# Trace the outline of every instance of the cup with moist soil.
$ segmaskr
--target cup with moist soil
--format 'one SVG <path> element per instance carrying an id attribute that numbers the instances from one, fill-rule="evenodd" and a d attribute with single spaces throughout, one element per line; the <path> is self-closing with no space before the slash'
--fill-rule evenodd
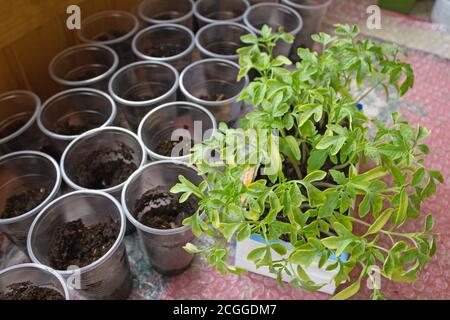
<path id="1" fill-rule="evenodd" d="M 135 133 L 144 116 L 155 107 L 168 102 L 172 102 L 176 100 L 179 79 L 179 75 L 176 69 L 167 63 L 154 61 L 140 61 L 124 67 L 115 73 L 112 77 L 109 84 L 109 92 L 117 104 L 119 115 L 123 117 L 126 121 L 126 127 Z"/>
<path id="2" fill-rule="evenodd" d="M 231 61 L 222 59 L 206 59 L 195 62 L 187 67 L 180 75 L 180 89 L 187 100 L 205 107 L 212 112 L 219 123 L 224 122 L 231 126 L 235 125 L 240 115 L 243 103 L 236 101 L 249 81 L 247 76 L 239 81 L 236 80 L 240 69 L 239 65 Z"/>
<path id="3" fill-rule="evenodd" d="M 202 178 L 195 169 L 182 162 L 166 160 L 151 163 L 134 173 L 127 182 L 122 193 L 122 206 L 128 219 L 135 225 L 146 257 L 155 270 L 164 275 L 175 275 L 184 272 L 190 265 L 194 257 L 183 249 L 186 244 L 194 239 L 191 227 L 182 225 L 183 220 L 196 212 L 198 207 L 198 199 L 193 196 L 180 205 L 178 195 L 170 193 L 170 189 L 178 182 L 178 176 L 182 175 L 196 185 L 201 182 Z"/>
<path id="4" fill-rule="evenodd" d="M 141 20 L 147 25 L 153 25 L 167 23 L 180 24 L 185 26 L 192 30 L 193 28 L 194 0 L 143 0 L 138 7 L 138 14 Z"/>
<path id="5" fill-rule="evenodd" d="M 268 25 L 274 31 L 278 31 L 280 27 L 284 28 L 285 32 L 289 33 L 295 37 L 301 30 L 303 26 L 303 21 L 301 16 L 293 9 L 285 5 L 276 3 L 262 3 L 251 6 L 244 15 L 244 24 L 256 34 L 261 35 L 261 30 L 264 25 Z M 292 46 L 292 44 L 279 40 L 273 52 L 274 56 L 282 55 L 288 57 L 289 57 Z"/>
<path id="6" fill-rule="evenodd" d="M 70 300 L 70 295 L 64 278 L 51 268 L 39 264 L 29 263 L 12 266 L 0 271 L 0 301 L 5 300 L 27 300 L 31 301 L 44 300 Z"/>
<path id="7" fill-rule="evenodd" d="M 247 34 L 252 34 L 253 32 L 245 26 L 234 22 L 216 22 L 204 26 L 197 32 L 195 40 L 196 46 L 199 50 L 202 58 L 216 58 L 225 59 L 238 62 L 239 58 L 238 49 L 246 45 L 241 42 L 241 37 Z"/>
<path id="8" fill-rule="evenodd" d="M 39 130 L 36 121 L 41 104 L 40 98 L 32 92 L 19 90 L 5 93 L 0 95 L 0 155 L 22 150 L 38 150 L 50 143 L 49 139 Z"/>
<path id="9" fill-rule="evenodd" d="M 139 20 L 132 14 L 126 11 L 114 10 L 109 10 L 94 14 L 84 19 L 78 34 L 79 39 L 84 43 L 105 45 L 113 49 L 118 54 L 120 67 L 126 65 L 135 61 L 135 58 L 130 49 L 132 39 L 139 29 Z"/>
<path id="10" fill-rule="evenodd" d="M 96 128 L 113 125 L 117 112 L 115 102 L 110 96 L 99 90 L 86 88 L 79 88 L 61 92 L 48 99 L 39 111 L 38 118 L 38 125 L 42 132 L 51 139 L 55 150 L 61 155 L 70 142 L 83 133 Z"/>
<path id="11" fill-rule="evenodd" d="M 106 46 L 99 44 L 84 44 L 71 47 L 58 54 L 51 62 L 49 66 L 50 77 L 64 88 L 68 89 L 78 87 L 88 87 L 106 91 L 108 87 L 108 82 L 110 78 L 117 69 L 119 65 L 119 58 L 116 52 L 112 49 Z"/>
<path id="12" fill-rule="evenodd" d="M 195 37 L 193 32 L 185 26 L 174 24 L 158 24 L 144 29 L 137 34 L 133 40 L 132 47 L 134 54 L 141 60 L 157 61 L 169 63 L 171 65 L 181 72 L 186 65 L 190 64 L 192 60 L 193 50 L 195 46 Z"/>
<path id="13" fill-rule="evenodd" d="M 40 211 L 46 205 L 58 195 L 61 184 L 61 176 L 58 164 L 55 160 L 46 154 L 34 151 L 20 151 L 0 157 L 0 232 L 4 233 L 10 241 L 17 245 L 22 251 L 26 252 L 26 239 L 29 228 L 35 217 Z"/>
<path id="14" fill-rule="evenodd" d="M 74 289 L 86 298 L 103 300 L 110 299 L 117 300 L 126 299 L 130 294 L 132 287 L 132 278 L 126 250 L 123 240 L 125 233 L 126 218 L 118 201 L 110 195 L 103 192 L 91 191 L 78 191 L 64 195 L 48 204 L 35 219 L 30 229 L 27 240 L 28 253 L 33 262 L 45 265 L 54 269 L 67 280 L 70 289 Z"/>
<path id="15" fill-rule="evenodd" d="M 140 125 L 138 131 L 139 139 L 142 141 L 151 160 L 175 160 L 188 162 L 191 153 L 191 149 L 194 145 L 212 137 L 215 133 L 217 129 L 217 123 L 212 113 L 202 106 L 188 102 L 175 102 L 163 105 L 149 112 Z"/>
<path id="16" fill-rule="evenodd" d="M 243 18 L 245 12 L 250 5 L 247 0 L 198 0 L 195 4 L 194 10 L 194 14 L 197 20 L 200 27 L 201 27 L 207 24 L 221 21 L 234 22 L 241 22 Z"/>

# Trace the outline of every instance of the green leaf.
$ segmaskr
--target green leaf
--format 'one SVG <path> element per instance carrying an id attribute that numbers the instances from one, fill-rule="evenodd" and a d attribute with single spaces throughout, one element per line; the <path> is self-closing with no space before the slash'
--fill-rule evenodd
<path id="1" fill-rule="evenodd" d="M 221 226 L 222 232 L 227 241 L 230 241 L 233 236 L 236 232 L 241 226 L 241 223 L 222 223 Z"/>
<path id="2" fill-rule="evenodd" d="M 355 295 L 360 289 L 361 280 L 359 278 L 359 280 L 352 284 L 335 295 L 330 299 L 334 300 L 345 300 Z"/>
<path id="3" fill-rule="evenodd" d="M 308 174 L 303 180 L 304 182 L 309 183 L 322 180 L 326 177 L 327 173 L 325 171 L 317 170 Z"/>
<path id="4" fill-rule="evenodd" d="M 393 208 L 389 208 L 382 213 L 369 228 L 364 236 L 365 237 L 369 235 L 374 234 L 380 231 L 386 224 L 389 220 L 393 212 Z"/>
<path id="5" fill-rule="evenodd" d="M 393 222 L 395 225 L 399 225 L 404 223 L 407 217 L 408 201 L 408 197 L 407 190 L 406 188 L 402 188 L 400 195 L 399 206 L 397 212 L 394 216 L 394 218 Z"/>
<path id="6" fill-rule="evenodd" d="M 435 221 L 433 215 L 430 214 L 426 216 L 424 226 L 425 224 L 425 230 L 427 231 L 431 231 L 433 228 L 435 224 Z"/>
<path id="7" fill-rule="evenodd" d="M 265 247 L 261 247 L 253 250 L 248 254 L 247 259 L 247 260 L 251 262 L 255 262 L 262 257 L 267 250 L 267 248 Z"/>
<path id="8" fill-rule="evenodd" d="M 330 147 L 330 153 L 331 155 L 335 155 L 338 153 L 345 143 L 347 139 L 347 137 L 343 136 L 324 136 L 315 147 L 320 150 L 329 149 Z"/>
<path id="9" fill-rule="evenodd" d="M 299 144 L 295 137 L 291 136 L 286 136 L 284 139 L 288 144 L 291 152 L 294 157 L 295 160 L 299 161 L 301 158 L 301 153 L 300 149 Z"/>
<path id="10" fill-rule="evenodd" d="M 270 244 L 271 248 L 280 255 L 283 256 L 287 253 L 287 250 L 285 246 L 280 243 L 276 242 Z"/>
<path id="11" fill-rule="evenodd" d="M 425 176 L 425 168 L 423 167 L 421 167 L 413 173 L 412 181 L 411 183 L 413 187 L 420 185 L 424 182 Z"/>
<path id="12" fill-rule="evenodd" d="M 199 249 L 194 245 L 190 243 L 188 243 L 183 247 L 185 251 L 191 254 L 196 254 L 201 252 L 203 251 Z"/>
<path id="13" fill-rule="evenodd" d="M 328 156 L 328 150 L 320 150 L 314 149 L 310 154 L 307 162 L 308 172 L 310 172 L 322 168 Z"/>
<path id="14" fill-rule="evenodd" d="M 248 224 L 244 224 L 239 231 L 237 235 L 237 239 L 240 243 L 241 242 L 249 238 L 251 234 L 251 226 Z"/>

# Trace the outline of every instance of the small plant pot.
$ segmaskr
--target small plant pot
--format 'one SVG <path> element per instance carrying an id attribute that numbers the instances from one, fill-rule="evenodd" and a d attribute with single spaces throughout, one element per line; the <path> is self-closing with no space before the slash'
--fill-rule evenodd
<path id="1" fill-rule="evenodd" d="M 144 143 L 147 152 L 151 160 L 176 160 L 185 162 L 189 162 L 190 150 L 194 144 L 201 143 L 204 139 L 208 139 L 213 136 L 217 129 L 217 124 L 213 115 L 205 108 L 195 104 L 187 102 L 176 102 L 163 105 L 151 111 L 143 120 L 140 125 L 138 132 L 140 140 Z"/>
<path id="2" fill-rule="evenodd" d="M 195 37 L 193 32 L 185 26 L 174 24 L 159 24 L 147 28 L 139 32 L 133 40 L 132 45 L 134 54 L 141 60 L 145 60 L 169 63 L 180 72 L 189 64 L 192 62 L 193 50 L 195 46 Z"/>
<path id="3" fill-rule="evenodd" d="M 130 52 L 130 48 L 132 39 L 139 29 L 139 20 L 132 14 L 126 11 L 112 10 L 110 11 L 103 11 L 90 16 L 83 20 L 82 26 L 78 33 L 78 37 L 83 43 L 94 44 L 100 44 L 108 46 L 114 50 L 118 54 L 120 67 L 134 62 L 135 58 L 134 55 Z"/>
<path id="4" fill-rule="evenodd" d="M 111 97 L 103 92 L 98 90 L 85 88 L 64 91 L 55 95 L 47 100 L 39 111 L 38 118 L 38 125 L 42 132 L 52 140 L 54 148 L 60 156 L 71 141 L 72 141 L 83 133 L 96 128 L 112 125 L 116 117 L 117 112 L 115 103 Z"/>
<path id="5" fill-rule="evenodd" d="M 261 267 L 257 268 L 255 264 L 247 260 L 249 253 L 258 248 L 264 247 L 267 245 L 265 239 L 258 234 L 252 234 L 249 238 L 241 242 L 236 242 L 235 253 L 235 266 L 242 268 L 254 273 L 260 274 L 267 277 L 276 278 L 276 274 L 271 273 L 268 267 Z M 332 254 L 329 259 L 321 269 L 318 265 L 320 259 L 319 255 L 309 268 L 304 268 L 306 273 L 312 281 L 319 285 L 325 285 L 318 290 L 318 291 L 329 294 L 334 294 L 336 288 L 334 280 L 338 272 L 338 268 L 330 271 L 326 270 L 326 267 L 337 262 L 337 258 Z M 292 252 L 293 246 L 289 243 L 279 240 L 279 243 L 286 247 L 287 251 L 286 255 L 282 256 L 273 250 L 271 248 L 271 252 L 273 261 L 289 257 Z M 283 271 L 282 276 L 282 281 L 289 282 L 294 278 Z M 343 262 L 347 261 L 348 257 L 348 254 L 344 253 L 338 258 Z"/>
<path id="6" fill-rule="evenodd" d="M 40 131 L 36 123 L 36 121 L 41 104 L 39 97 L 33 93 L 28 91 L 12 91 L 0 95 L 0 155 L 6 154 L 11 152 L 23 150 L 38 150 L 50 141 Z"/>
<path id="7" fill-rule="evenodd" d="M 218 22 L 222 21 L 233 22 L 242 22 L 245 11 L 251 6 L 247 0 L 198 0 L 195 4 L 195 9 L 194 13 L 200 27 L 210 23 Z"/>
<path id="8" fill-rule="evenodd" d="M 117 200 L 107 193 L 91 191 L 77 191 L 63 196 L 55 200 L 45 207 L 33 222 L 29 232 L 27 242 L 28 252 L 33 262 L 48 266 L 57 265 L 56 271 L 65 278 L 70 287 L 89 299 L 110 299 L 119 300 L 128 298 L 132 288 L 132 278 L 124 241 L 126 219 Z M 72 223 L 76 223 L 76 227 L 68 228 Z"/>
<path id="9" fill-rule="evenodd" d="M 271 27 L 274 32 L 278 31 L 280 27 L 284 28 L 285 32 L 289 33 L 295 37 L 301 30 L 303 26 L 303 21 L 301 16 L 296 11 L 285 5 L 274 3 L 262 3 L 254 5 L 247 10 L 244 16 L 244 21 L 247 27 L 251 29 L 256 34 L 261 35 L 261 28 L 265 25 Z M 274 50 L 273 56 L 283 55 L 289 57 L 292 45 L 281 40 L 280 39 Z"/>
<path id="10" fill-rule="evenodd" d="M 143 214 L 140 206 L 148 194 L 154 191 L 156 196 L 163 196 L 164 194 L 157 194 L 158 187 L 168 190 L 178 182 L 178 176 L 182 175 L 195 184 L 199 183 L 202 179 L 196 170 L 182 162 L 170 161 L 160 161 L 149 164 L 133 174 L 127 182 L 122 194 L 122 205 L 126 214 L 128 219 L 136 226 L 141 243 L 148 262 L 153 266 L 155 270 L 164 275 L 175 275 L 184 272 L 190 265 L 194 256 L 186 252 L 183 248 L 186 244 L 195 239 L 190 226 L 183 226 L 176 228 L 163 230 L 148 226 L 142 223 L 143 219 L 148 213 Z M 172 195 L 171 201 L 178 203 L 178 197 Z M 156 201 L 165 200 L 169 193 L 167 192 L 163 198 L 156 198 Z M 163 214 L 174 213 L 168 210 Z"/>
<path id="11" fill-rule="evenodd" d="M 192 30 L 193 28 L 194 0 L 144 0 L 138 7 L 138 14 L 141 20 L 143 20 L 145 24 L 149 25 L 170 23 L 175 24 L 180 24 L 185 26 Z"/>
<path id="12" fill-rule="evenodd" d="M 110 48 L 106 46 L 98 44 L 83 44 L 68 48 L 56 56 L 51 62 L 49 68 L 50 75 L 53 80 L 64 87 L 68 89 L 76 87 L 88 87 L 106 91 L 109 80 L 118 67 L 119 63 L 119 58 L 116 52 Z"/>
<path id="13" fill-rule="evenodd" d="M 20 152 L 11 153 L 0 158 L 0 231 L 6 235 L 10 241 L 17 245 L 22 251 L 26 252 L 26 239 L 29 228 L 35 217 L 42 209 L 46 205 L 56 197 L 60 189 L 61 183 L 61 176 L 59 167 L 56 161 L 52 158 L 44 153 L 33 151 L 18 151 Z"/>
<path id="14" fill-rule="evenodd" d="M 64 278 L 54 270 L 48 267 L 39 264 L 29 263 L 24 264 L 19 264 L 0 271 L 0 301 L 1 299 L 1 295 L 9 290 L 14 286 L 18 284 L 23 285 L 40 287 L 38 289 L 34 288 L 33 293 L 37 294 L 39 298 L 32 294 L 28 293 L 28 296 L 20 295 L 20 297 L 16 296 L 11 297 L 11 299 L 18 300 L 70 300 L 70 295 Z M 39 291 L 43 289 L 47 292 Z"/>
<path id="15" fill-rule="evenodd" d="M 176 100 L 179 79 L 179 75 L 176 69 L 167 63 L 152 61 L 144 61 L 134 63 L 124 67 L 114 74 L 109 83 L 109 90 L 110 94 L 117 103 L 119 115 L 126 121 L 125 125 L 135 133 L 144 116 L 155 107 L 168 102 L 172 102 Z"/>
<path id="16" fill-rule="evenodd" d="M 297 49 L 298 47 L 313 49 L 314 42 L 311 37 L 314 34 L 316 34 L 320 32 L 322 22 L 328 8 L 332 2 L 332 0 L 281 0 L 282 3 L 297 11 L 303 19 L 303 26 L 299 33 L 296 36 L 291 54 L 291 58 L 298 60 Z"/>
<path id="17" fill-rule="evenodd" d="M 234 125 L 239 118 L 243 104 L 242 102 L 238 102 L 237 99 L 249 82 L 248 76 L 238 82 L 236 79 L 239 73 L 240 67 L 234 62 L 222 59 L 206 59 L 198 61 L 185 68 L 180 77 L 180 89 L 187 100 L 201 105 L 205 107 L 213 113 L 218 122 L 225 122 L 230 125 Z"/>
<path id="18" fill-rule="evenodd" d="M 239 58 L 238 49 L 244 46 L 241 40 L 241 37 L 247 34 L 252 34 L 253 32 L 243 25 L 231 22 L 216 22 L 204 26 L 197 32 L 195 40 L 196 46 L 199 50 L 203 59 L 210 58 L 214 58 L 225 59 L 238 62 Z"/>

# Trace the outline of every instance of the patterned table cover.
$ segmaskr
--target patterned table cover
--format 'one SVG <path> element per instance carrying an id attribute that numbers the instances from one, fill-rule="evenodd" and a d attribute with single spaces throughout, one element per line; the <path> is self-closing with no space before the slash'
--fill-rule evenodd
<path id="1" fill-rule="evenodd" d="M 446 181 L 450 179 L 449 159 L 450 160 L 450 34 L 446 34 L 441 28 L 427 21 L 383 11 L 382 16 L 382 30 L 375 31 L 364 28 L 367 17 L 366 8 L 377 1 L 369 0 L 335 0 L 330 8 L 323 27 L 331 32 L 333 23 L 355 23 L 361 26 L 364 35 L 382 41 L 396 42 L 408 53 L 407 61 L 413 65 L 416 77 L 415 88 L 400 100 L 394 98 L 386 104 L 383 91 L 375 92 L 364 100 L 365 112 L 371 116 L 386 120 L 391 112 L 399 111 L 413 123 L 420 123 L 433 131 L 427 141 L 432 151 L 427 160 L 427 165 L 442 171 Z M 144 261 L 136 236 L 129 236 L 125 239 L 134 278 L 134 287 L 130 299 L 298 299 L 329 299 L 328 295 L 320 293 L 313 293 L 293 288 L 287 285 L 280 289 L 275 280 L 251 273 L 239 276 L 231 275 L 225 278 L 207 264 L 203 258 L 196 257 L 191 268 L 181 275 L 173 277 L 164 277 L 157 273 Z M 381 284 L 384 295 L 389 299 L 450 299 L 450 274 L 448 270 L 450 266 L 450 215 L 448 209 L 450 188 L 449 184 L 439 185 L 437 194 L 423 205 L 422 214 L 432 212 L 437 217 L 435 230 L 439 235 L 437 246 L 437 254 L 421 274 L 421 279 L 414 283 L 406 284 L 393 283 L 383 279 Z M 0 268 L 28 261 L 26 257 L 18 251 L 0 234 Z M 370 290 L 364 287 L 353 299 L 369 299 Z M 422 221 L 417 221 L 417 228 L 422 227 Z M 232 243 L 230 252 L 234 254 Z"/>

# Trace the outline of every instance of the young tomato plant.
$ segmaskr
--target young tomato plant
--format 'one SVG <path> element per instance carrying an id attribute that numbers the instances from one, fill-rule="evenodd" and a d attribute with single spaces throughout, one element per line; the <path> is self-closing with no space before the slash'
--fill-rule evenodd
<path id="1" fill-rule="evenodd" d="M 436 235 L 432 231 L 434 220 L 432 214 L 422 216 L 421 203 L 435 192 L 437 182 L 444 182 L 441 173 L 424 167 L 424 158 L 430 149 L 422 142 L 429 133 L 423 126 L 413 127 L 395 112 L 389 125 L 367 117 L 356 106 L 367 94 L 379 87 L 404 95 L 414 84 L 412 67 L 399 59 L 400 52 L 393 46 L 355 38 L 359 32 L 357 26 L 337 25 L 334 36 L 322 33 L 312 38 L 322 46 L 321 54 L 304 49 L 297 49 L 301 60 L 294 66 L 287 57 L 273 57 L 271 53 L 276 41 L 292 41 L 291 37 L 281 31 L 274 33 L 266 25 L 262 30 L 262 36 L 246 35 L 242 39 L 248 46 L 240 49 L 241 78 L 251 72 L 256 76 L 239 98 L 256 107 L 241 122 L 241 129 L 230 129 L 222 124 L 217 135 L 193 149 L 192 161 L 207 180 L 197 187 L 182 177 L 171 192 L 182 193 L 181 202 L 193 195 L 201 199 L 198 211 L 183 222 L 191 227 L 197 237 L 206 234 L 214 239 L 213 245 L 203 248 L 188 244 L 185 249 L 192 253 L 202 253 L 221 272 L 239 273 L 244 271 L 228 263 L 227 243 L 235 236 L 241 242 L 254 233 L 261 235 L 266 241 L 265 245 L 251 252 L 247 258 L 259 267 L 267 266 L 280 282 L 283 272 L 293 277 L 292 285 L 316 291 L 322 285 L 313 282 L 305 271 L 315 260 L 322 268 L 333 253 L 337 258 L 345 251 L 350 257 L 345 261 L 339 260 L 327 266 L 327 270 L 337 270 L 336 287 L 349 280 L 354 283 L 335 295 L 335 299 L 346 299 L 358 292 L 363 280 L 370 277 L 374 265 L 381 269 L 381 276 L 394 281 L 412 282 L 416 280 L 419 273 L 436 252 Z M 405 232 L 402 227 L 413 220 L 424 218 L 423 229 Z M 372 298 L 382 298 L 381 290 L 374 286 Z M 283 257 L 277 260 L 272 257 L 274 250 Z M 254 172 L 258 172 L 251 180 L 243 178 Z M 353 271 L 359 275 L 352 280 L 349 275 Z M 214 158 L 207 158 L 213 149 L 216 153 Z M 293 249 L 287 255 L 286 243 Z"/>

